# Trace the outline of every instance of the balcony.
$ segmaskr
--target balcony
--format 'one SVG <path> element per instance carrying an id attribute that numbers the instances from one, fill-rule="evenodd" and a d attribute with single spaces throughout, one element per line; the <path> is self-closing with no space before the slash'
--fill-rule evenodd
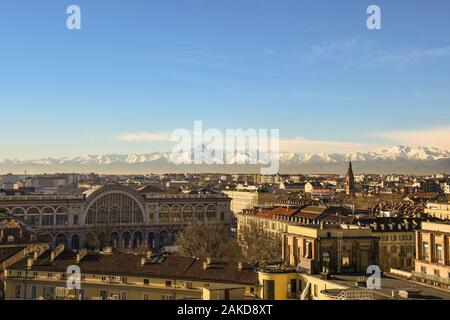
<path id="1" fill-rule="evenodd" d="M 412 273 L 413 277 L 414 277 L 431 281 L 436 282 L 442 283 L 448 285 L 450 285 L 450 278 L 443 278 L 439 276 L 435 275 L 429 275 L 423 272 L 419 272 L 413 271 Z"/>

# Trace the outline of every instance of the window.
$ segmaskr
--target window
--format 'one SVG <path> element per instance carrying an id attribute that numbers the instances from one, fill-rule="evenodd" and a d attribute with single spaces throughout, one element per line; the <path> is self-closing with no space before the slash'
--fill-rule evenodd
<path id="1" fill-rule="evenodd" d="M 73 223 L 74 225 L 78 225 L 79 223 L 79 216 L 78 215 L 74 215 L 73 218 Z"/>
<path id="2" fill-rule="evenodd" d="M 426 274 L 427 272 L 427 268 L 423 266 L 421 268 L 421 272 Z"/>
<path id="3" fill-rule="evenodd" d="M 172 282 L 170 281 L 166 281 L 165 284 L 166 287 L 171 287 L 172 286 Z"/>
<path id="4" fill-rule="evenodd" d="M 127 283 L 127 277 L 122 277 L 122 283 Z"/>
<path id="5" fill-rule="evenodd" d="M 42 218 L 42 222 L 41 222 L 43 226 L 52 226 L 54 223 L 54 216 L 53 214 L 49 215 L 51 214 L 44 214 Z"/>
<path id="6" fill-rule="evenodd" d="M 440 271 L 437 269 L 434 270 L 434 275 L 436 276 L 440 276 Z"/>
<path id="7" fill-rule="evenodd" d="M 15 290 L 15 297 L 18 298 L 16 299 L 21 298 L 21 285 L 16 285 Z"/>
<path id="8" fill-rule="evenodd" d="M 107 300 L 108 296 L 108 292 L 104 290 L 101 290 L 100 292 L 100 296 L 102 300 Z"/>
<path id="9" fill-rule="evenodd" d="M 148 293 L 144 293 L 143 296 L 143 300 L 151 300 L 149 298 L 149 294 Z"/>
<path id="10" fill-rule="evenodd" d="M 423 242 L 422 249 L 422 259 L 424 260 L 428 259 L 428 242 Z"/>
<path id="11" fill-rule="evenodd" d="M 442 245 L 440 244 L 436 244 L 435 247 L 435 253 L 434 251 L 435 256 L 434 258 L 436 262 L 442 262 Z"/>
<path id="12" fill-rule="evenodd" d="M 263 280 L 263 299 L 266 300 L 274 300 L 275 296 L 275 287 L 274 280 Z"/>
<path id="13" fill-rule="evenodd" d="M 144 285 L 149 285 L 150 284 L 150 280 L 148 279 L 144 279 Z"/>
<path id="14" fill-rule="evenodd" d="M 48 273 L 47 276 L 47 278 L 52 278 L 53 276 L 53 274 L 52 273 Z"/>
<path id="15" fill-rule="evenodd" d="M 67 214 L 59 214 L 57 215 L 56 216 L 56 225 L 67 225 L 68 223 L 68 218 Z"/>
<path id="16" fill-rule="evenodd" d="M 159 221 L 162 222 L 169 222 L 170 218 L 169 207 L 164 205 L 165 206 L 161 206 L 159 210 Z"/>
<path id="17" fill-rule="evenodd" d="M 120 291 L 120 296 L 121 300 L 128 300 L 128 293 L 126 291 L 122 291 L 121 293 Z"/>
<path id="18" fill-rule="evenodd" d="M 36 286 L 32 286 L 31 295 L 31 299 L 36 299 L 37 297 L 37 288 Z"/>

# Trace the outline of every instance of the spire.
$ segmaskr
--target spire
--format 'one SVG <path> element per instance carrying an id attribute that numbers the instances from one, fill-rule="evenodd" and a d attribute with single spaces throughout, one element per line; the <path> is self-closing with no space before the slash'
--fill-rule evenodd
<path id="1" fill-rule="evenodd" d="M 347 195 L 353 194 L 355 190 L 354 176 L 352 168 L 352 164 L 350 160 L 349 164 L 346 177 L 345 186 L 345 190 Z"/>

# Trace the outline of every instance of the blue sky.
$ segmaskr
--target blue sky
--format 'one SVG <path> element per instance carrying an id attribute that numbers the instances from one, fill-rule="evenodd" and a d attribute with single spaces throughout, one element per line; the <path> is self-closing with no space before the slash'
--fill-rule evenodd
<path id="1" fill-rule="evenodd" d="M 25 158 L 75 156 L 83 154 L 140 153 L 169 150 L 171 145 L 164 137 L 177 128 L 192 129 L 194 120 L 203 120 L 205 128 L 279 128 L 281 136 L 296 151 L 327 152 L 356 151 L 399 144 L 421 144 L 449 149 L 450 121 L 450 3 L 446 0 L 349 1 L 251 0 L 169 0 L 161 1 L 127 0 L 41 0 L 37 1 L 3 0 L 0 5 L 0 107 L 3 136 L 0 158 Z M 80 5 L 82 15 L 82 30 L 66 29 L 66 8 L 72 4 Z M 382 15 L 382 31 L 366 29 L 367 7 L 371 4 L 380 5 Z M 146 139 L 122 139 L 128 133 L 145 133 Z"/>

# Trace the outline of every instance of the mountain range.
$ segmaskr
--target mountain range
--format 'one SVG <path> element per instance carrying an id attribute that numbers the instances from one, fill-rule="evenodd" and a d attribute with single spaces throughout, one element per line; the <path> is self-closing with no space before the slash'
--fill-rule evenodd
<path id="1" fill-rule="evenodd" d="M 340 153 L 317 154 L 284 152 L 280 153 L 280 173 L 344 173 L 349 161 L 354 162 L 354 172 L 378 173 L 421 174 L 444 173 L 450 173 L 450 151 L 421 146 L 417 147 L 397 146 L 391 148 L 381 149 L 368 152 Z M 235 173 L 258 173 L 261 165 L 177 165 L 172 162 L 170 152 L 161 152 L 146 154 L 125 154 L 87 155 L 69 158 L 49 158 L 30 160 L 6 159 L 0 160 L 0 171 L 6 172 L 23 173 L 26 169 L 28 173 L 83 172 L 135 174 L 174 172 L 212 172 Z M 236 158 L 245 158 L 247 154 L 241 153 L 236 155 Z"/>

